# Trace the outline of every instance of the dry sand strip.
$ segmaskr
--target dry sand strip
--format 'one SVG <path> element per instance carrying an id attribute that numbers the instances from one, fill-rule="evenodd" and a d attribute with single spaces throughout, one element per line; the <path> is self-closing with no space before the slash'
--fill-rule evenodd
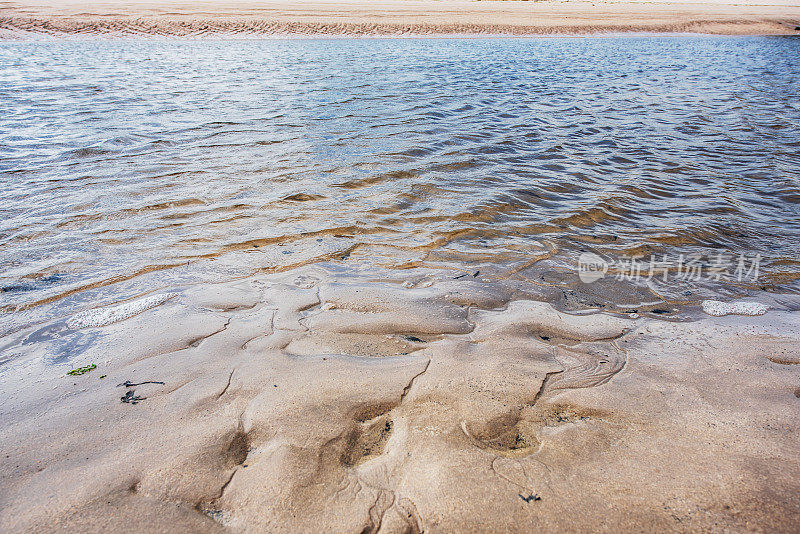
<path id="1" fill-rule="evenodd" d="M 79 322 L 62 319 L 18 334 L 28 352 L 3 368 L 0 384 L 0 532 L 431 532 L 796 532 L 800 514 L 800 313 L 776 310 L 757 317 L 726 316 L 681 323 L 600 313 L 566 314 L 500 283 L 442 279 L 406 287 L 397 282 L 345 279 L 308 269 L 298 272 L 188 289 L 152 308 L 153 299 L 83 313 Z M 36 363 L 53 358 L 51 340 L 68 334 L 91 342 L 73 366 L 95 363 L 97 367 L 80 376 L 65 376 L 66 366 Z"/>
<path id="2" fill-rule="evenodd" d="M 731 34 L 736 35 L 800 35 L 800 7 L 792 0 L 766 0 L 762 2 L 726 3 L 718 1 L 672 2 L 545 1 L 537 2 L 498 1 L 419 1 L 383 0 L 340 3 L 328 0 L 293 3 L 284 1 L 190 2 L 183 0 L 132 0 L 119 2 L 63 0 L 52 2 L 37 1 L 0 1 L 0 39 L 48 36 L 171 36 L 197 38 L 284 35 L 433 35 L 466 34 L 533 35 L 594 34 L 632 32 Z"/>

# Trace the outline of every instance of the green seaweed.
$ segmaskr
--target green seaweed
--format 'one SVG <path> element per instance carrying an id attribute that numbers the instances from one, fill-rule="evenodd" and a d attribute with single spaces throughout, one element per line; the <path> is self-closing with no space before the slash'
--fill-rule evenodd
<path id="1" fill-rule="evenodd" d="M 67 372 L 67 375 L 75 376 L 82 375 L 96 368 L 96 364 L 91 364 L 86 366 L 73 369 Z"/>

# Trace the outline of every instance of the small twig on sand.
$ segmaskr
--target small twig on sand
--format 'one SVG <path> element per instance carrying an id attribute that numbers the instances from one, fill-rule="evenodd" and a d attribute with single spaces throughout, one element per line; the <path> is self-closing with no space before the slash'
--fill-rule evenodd
<path id="1" fill-rule="evenodd" d="M 145 381 L 137 383 L 133 383 L 129 381 L 126 381 L 122 383 L 117 385 L 117 387 L 132 387 L 141 385 L 146 384 L 157 384 L 164 385 L 165 383 L 161 381 Z"/>

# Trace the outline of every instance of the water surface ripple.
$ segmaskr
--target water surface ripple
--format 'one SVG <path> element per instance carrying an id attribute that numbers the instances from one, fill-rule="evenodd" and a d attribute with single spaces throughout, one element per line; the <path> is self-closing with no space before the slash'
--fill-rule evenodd
<path id="1" fill-rule="evenodd" d="M 800 38 L 630 37 L 623 38 L 485 39 L 334 39 L 192 42 L 148 40 L 0 43 L 0 296 L 4 312 L 63 306 L 202 279 L 216 279 L 318 261 L 369 262 L 385 267 L 489 265 L 500 270 L 550 250 L 550 265 L 575 266 L 579 252 L 592 251 L 606 258 L 727 252 L 763 255 L 761 288 L 792 291 L 800 266 Z"/>

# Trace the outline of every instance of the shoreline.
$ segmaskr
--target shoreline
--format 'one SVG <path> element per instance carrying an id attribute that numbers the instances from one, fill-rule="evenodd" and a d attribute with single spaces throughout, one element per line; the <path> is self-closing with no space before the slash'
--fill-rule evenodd
<path id="1" fill-rule="evenodd" d="M 98 32 L 94 31 L 57 33 L 33 31 L 21 32 L 0 27 L 0 43 L 27 42 L 81 41 L 103 40 L 112 41 L 142 40 L 187 41 L 235 41 L 272 40 L 335 39 L 371 40 L 390 39 L 556 39 L 614 38 L 669 37 L 681 38 L 692 37 L 728 37 L 732 38 L 753 37 L 792 37 L 795 33 L 778 33 L 738 32 L 712 33 L 689 31 L 659 30 L 629 30 L 565 31 L 559 32 L 551 28 L 540 33 L 521 32 L 517 33 L 503 33 L 489 30 L 470 32 L 429 32 L 413 31 L 409 32 L 401 30 L 394 32 L 388 30 L 384 33 L 319 31 L 313 32 L 276 32 L 272 33 L 242 32 L 237 33 L 223 32 L 208 34 L 178 33 Z"/>
<path id="2" fill-rule="evenodd" d="M 174 0 L 84 5 L 57 0 L 61 4 L 15 8 L 53 33 L 18 33 L 22 41 L 0 43 L 6 78 L 1 85 L 5 137 L 0 305 L 0 532 L 328 532 L 386 534 L 476 532 L 796 532 L 800 517 L 800 253 L 793 228 L 800 226 L 800 160 L 793 149 L 800 138 L 800 39 L 663 33 L 574 34 L 541 38 L 483 33 L 372 35 L 369 28 L 471 28 L 470 16 L 500 26 L 516 16 L 542 30 L 563 17 L 589 32 L 599 13 L 579 13 L 588 3 L 381 2 L 377 11 L 366 4 L 196 3 Z M 726 19 L 723 28 L 763 14 L 764 7 L 710 3 L 690 4 L 601 3 L 597 9 L 632 28 L 651 17 Z M 327 28 L 332 34 L 268 34 L 264 16 L 281 28 Z M 334 33 L 356 26 L 362 34 Z"/>
<path id="3" fill-rule="evenodd" d="M 97 36 L 108 37 L 161 36 L 186 38 L 268 36 L 341 36 L 350 37 L 415 36 L 572 36 L 639 33 L 663 34 L 678 33 L 725 35 L 800 35 L 800 7 L 773 1 L 772 5 L 735 4 L 718 2 L 692 3 L 676 1 L 654 3 L 638 1 L 616 2 L 585 2 L 443 1 L 413 1 L 381 0 L 372 4 L 363 1 L 341 4 L 317 0 L 298 6 L 281 2 L 203 3 L 190 4 L 175 0 L 158 3 L 146 0 L 115 4 L 94 1 L 86 5 L 64 0 L 52 5 L 31 2 L 5 2 L 0 5 L 0 40 L 38 37 Z"/>

